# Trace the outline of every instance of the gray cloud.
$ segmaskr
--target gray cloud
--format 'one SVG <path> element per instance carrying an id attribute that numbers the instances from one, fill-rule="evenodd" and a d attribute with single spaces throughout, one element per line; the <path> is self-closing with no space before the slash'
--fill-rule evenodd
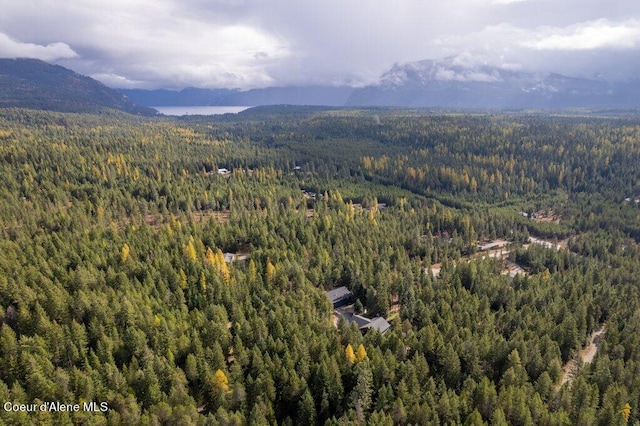
<path id="1" fill-rule="evenodd" d="M 0 0 L 0 56 L 29 56 L 57 62 L 84 74 L 93 76 L 112 86 L 129 87 L 238 87 L 245 88 L 295 84 L 365 84 L 374 81 L 394 63 L 453 56 L 465 61 L 515 68 L 561 72 L 587 76 L 599 75 L 626 78 L 637 75 L 640 44 L 640 3 L 633 0 L 615 0 L 605 3 L 600 0 L 482 0 L 326 0 L 319 2 L 302 2 L 296 0 L 95 0 L 88 2 L 81 0 L 31 0 L 27 2 Z"/>

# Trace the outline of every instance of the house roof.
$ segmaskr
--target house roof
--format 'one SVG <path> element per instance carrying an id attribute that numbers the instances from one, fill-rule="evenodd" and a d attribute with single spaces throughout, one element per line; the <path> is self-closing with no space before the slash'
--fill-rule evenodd
<path id="1" fill-rule="evenodd" d="M 489 250 L 492 249 L 506 246 L 508 243 L 508 241 L 500 240 L 496 240 L 494 241 L 490 241 L 481 243 L 480 242 L 478 246 L 481 251 Z"/>
<path id="2" fill-rule="evenodd" d="M 378 317 L 371 319 L 369 323 L 359 328 L 364 329 L 374 329 L 378 330 L 381 334 L 384 334 L 391 326 L 385 318 L 381 317 Z"/>
<path id="3" fill-rule="evenodd" d="M 355 323 L 360 330 L 376 329 L 378 331 L 383 334 L 392 326 L 382 317 L 376 317 L 371 319 L 358 315 L 351 313 L 347 312 L 342 314 L 343 318 L 350 323 Z"/>
<path id="4" fill-rule="evenodd" d="M 349 290 L 344 286 L 340 286 L 342 287 L 338 287 L 326 292 L 326 294 L 330 301 L 333 303 L 352 296 L 352 294 L 350 290 Z"/>
<path id="5" fill-rule="evenodd" d="M 345 320 L 351 323 L 356 323 L 356 324 L 360 330 L 361 329 L 370 325 L 371 321 L 371 320 L 365 317 L 348 312 L 347 312 L 342 315 L 343 316 Z"/>

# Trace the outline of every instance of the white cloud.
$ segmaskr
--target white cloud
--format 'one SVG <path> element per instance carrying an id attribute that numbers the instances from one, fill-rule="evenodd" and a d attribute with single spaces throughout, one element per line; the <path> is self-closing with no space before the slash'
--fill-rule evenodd
<path id="1" fill-rule="evenodd" d="M 433 44 L 436 55 L 454 57 L 454 64 L 466 67 L 472 67 L 480 65 L 487 65 L 496 66 L 507 69 L 518 69 L 522 59 L 515 48 L 530 36 L 534 31 L 524 29 L 508 24 L 502 24 L 486 26 L 480 31 L 445 37 L 441 37 L 434 40 Z"/>
<path id="2" fill-rule="evenodd" d="M 70 0 L 61 3 L 53 0 L 32 0 L 18 4 L 7 0 L 0 0 L 0 30 L 32 41 L 55 37 L 73 45 L 84 60 L 64 61 L 64 65 L 84 74 L 97 76 L 108 85 L 151 87 L 182 87 L 186 86 L 213 87 L 240 87 L 247 88 L 271 84 L 273 80 L 268 70 L 291 53 L 286 40 L 252 22 L 235 9 L 244 7 L 243 2 L 224 0 L 213 3 L 207 0 L 94 0 L 90 2 Z M 73 56 L 60 54 L 41 58 L 52 61 Z M 16 56 L 32 56 L 17 53 Z"/>
<path id="3" fill-rule="evenodd" d="M 14 39 L 3 33 L 0 33 L 0 57 L 9 58 L 19 58 L 17 57 L 38 59 L 46 61 L 53 61 L 61 59 L 75 58 L 79 56 L 69 45 L 59 42 L 52 43 L 45 45 L 41 45 L 30 43 L 24 43 Z"/>
<path id="4" fill-rule="evenodd" d="M 275 62 L 287 57 L 290 53 L 287 46 L 276 38 L 258 29 L 243 25 L 211 26 L 201 22 L 192 21 L 174 28 L 165 30 L 160 34 L 144 34 L 155 30 L 147 28 L 135 37 L 137 42 L 130 43 L 124 40 L 116 44 L 110 54 L 113 58 L 114 67 L 121 73 L 132 75 L 137 79 L 146 79 L 161 81 L 163 85 L 172 84 L 178 87 L 190 86 L 211 87 L 251 87 L 269 85 L 272 81 L 267 69 Z M 117 64 L 118 59 L 127 59 Z"/>
<path id="5" fill-rule="evenodd" d="M 640 20 L 632 20 L 616 23 L 601 19 L 571 26 L 565 29 L 542 27 L 539 32 L 544 34 L 532 40 L 523 42 L 523 46 L 538 50 L 588 50 L 609 48 L 616 49 L 632 49 L 638 47 L 640 40 Z"/>
<path id="6" fill-rule="evenodd" d="M 100 73 L 96 74 L 92 74 L 90 77 L 97 80 L 110 87 L 125 88 L 137 88 L 143 86 L 145 82 L 139 81 L 131 80 L 123 76 L 117 74 L 109 73 Z"/>
<path id="7" fill-rule="evenodd" d="M 564 26 L 518 26 L 508 23 L 489 25 L 478 31 L 459 34 L 434 40 L 433 45 L 436 56 L 455 56 L 456 60 L 471 66 L 485 64 L 507 69 L 537 72 L 554 72 L 577 77 L 622 79 L 635 78 L 640 68 L 640 19 L 609 20 L 605 19 L 585 21 Z"/>
<path id="8" fill-rule="evenodd" d="M 442 81 L 478 82 L 495 82 L 503 80 L 495 71 L 487 72 L 472 70 L 455 70 L 453 69 L 440 67 L 435 70 L 434 79 Z"/>

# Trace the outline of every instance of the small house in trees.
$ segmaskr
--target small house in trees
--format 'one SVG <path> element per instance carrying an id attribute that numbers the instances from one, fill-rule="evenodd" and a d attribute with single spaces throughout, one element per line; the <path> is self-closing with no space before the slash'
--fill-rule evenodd
<path id="1" fill-rule="evenodd" d="M 248 259 L 248 254 L 247 252 L 243 252 L 233 253 L 226 252 L 222 254 L 226 263 L 231 263 L 239 261 L 243 261 Z"/>
<path id="2" fill-rule="evenodd" d="M 353 300 L 353 293 L 344 286 L 341 286 L 326 292 L 326 295 L 333 305 L 334 309 L 350 304 Z"/>
<path id="3" fill-rule="evenodd" d="M 342 316 L 347 322 L 356 324 L 359 330 L 363 333 L 371 329 L 376 329 L 382 334 L 388 331 L 391 326 L 383 317 L 376 317 L 372 319 L 367 318 L 362 316 L 351 313 L 344 313 Z"/>
<path id="4" fill-rule="evenodd" d="M 349 312 L 345 312 L 342 316 L 347 322 L 351 323 L 355 323 L 358 328 L 361 329 L 367 326 L 371 323 L 371 319 Z"/>
<path id="5" fill-rule="evenodd" d="M 485 251 L 497 249 L 501 249 L 508 245 L 508 241 L 502 240 L 495 240 L 493 241 L 486 241 L 478 244 L 478 247 L 480 251 Z"/>
<path id="6" fill-rule="evenodd" d="M 383 335 L 391 326 L 385 318 L 381 317 L 376 317 L 371 319 L 369 323 L 359 328 L 362 331 L 366 331 L 370 329 L 375 329 Z"/>
<path id="7" fill-rule="evenodd" d="M 345 319 L 349 323 L 355 323 L 359 330 L 363 333 L 371 329 L 377 329 L 382 335 L 391 327 L 384 317 L 376 317 L 372 319 L 353 313 L 353 306 L 346 306 L 352 304 L 354 299 L 353 293 L 344 286 L 341 286 L 326 292 L 327 297 L 331 302 L 335 310 L 336 325 L 337 327 L 337 319 L 341 317 Z"/>

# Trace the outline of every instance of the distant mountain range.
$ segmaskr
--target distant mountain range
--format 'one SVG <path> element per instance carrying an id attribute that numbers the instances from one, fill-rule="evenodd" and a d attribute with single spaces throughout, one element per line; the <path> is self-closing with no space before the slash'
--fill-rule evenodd
<path id="1" fill-rule="evenodd" d="M 48 110 L 64 112 L 79 112 L 96 111 L 102 108 L 112 108 L 135 114 L 150 115 L 158 114 L 155 110 L 135 104 L 119 92 L 91 78 L 81 75 L 61 66 L 54 65 L 35 59 L 0 59 L 0 107 L 15 107 Z"/>
<path id="2" fill-rule="evenodd" d="M 483 108 L 504 109 L 527 109 L 591 108 L 634 109 L 640 108 L 640 81 L 614 82 L 571 77 L 549 73 L 534 73 L 511 70 L 486 65 L 468 66 L 458 65 L 453 58 L 427 60 L 394 66 L 374 84 L 362 88 L 313 86 L 299 87 L 277 87 L 244 91 L 233 89 L 207 89 L 189 88 L 178 91 L 172 90 L 112 89 L 97 81 L 62 67 L 33 59 L 0 59 L 0 107 L 19 107 L 71 112 L 92 111 L 102 108 L 112 108 L 136 114 L 153 115 L 156 111 L 148 107 L 159 106 L 230 106 L 291 105 L 427 107 L 479 109 Z"/>
<path id="3" fill-rule="evenodd" d="M 395 66 L 381 77 L 378 83 L 355 90 L 345 104 L 349 106 L 443 107 L 448 108 L 567 108 L 573 107 L 596 108 L 640 108 L 640 81 L 620 82 L 611 82 L 570 77 L 551 73 L 532 73 L 509 70 L 485 65 L 475 66 L 465 66 L 456 64 L 452 57 L 440 60 L 428 60 Z"/>
<path id="4" fill-rule="evenodd" d="M 354 89 L 349 87 L 304 86 L 306 87 L 275 87 L 242 91 L 238 89 L 210 89 L 188 88 L 179 91 L 160 89 L 155 90 L 133 89 L 120 89 L 120 92 L 136 103 L 150 107 L 157 106 L 247 106 L 270 105 L 307 105 L 344 106 Z"/>
<path id="5" fill-rule="evenodd" d="M 439 60 L 427 60 L 394 66 L 391 70 L 384 74 L 377 83 L 362 88 L 336 87 L 281 87 L 245 91 L 224 89 L 184 89 L 180 91 L 158 90 L 120 89 L 133 101 L 146 106 L 259 105 L 287 104 L 296 105 L 359 106 L 470 108 L 520 109 L 525 108 L 551 109 L 568 108 L 640 108 L 640 81 L 612 82 L 571 77 L 550 73 L 533 73 L 503 69 L 486 65 L 472 66 L 458 65 L 452 57 Z"/>

